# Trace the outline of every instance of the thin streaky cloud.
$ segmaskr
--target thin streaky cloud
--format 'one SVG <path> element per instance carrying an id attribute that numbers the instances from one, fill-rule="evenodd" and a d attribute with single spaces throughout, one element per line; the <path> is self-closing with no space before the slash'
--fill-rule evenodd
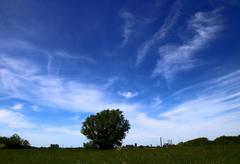
<path id="1" fill-rule="evenodd" d="M 182 6 L 181 0 L 176 0 L 178 1 L 175 1 L 172 7 L 171 7 L 169 15 L 166 18 L 164 23 L 159 29 L 156 33 L 154 33 L 152 37 L 144 42 L 142 46 L 138 49 L 137 54 L 137 58 L 136 63 L 137 65 L 142 63 L 144 58 L 147 54 L 151 47 L 155 44 L 160 40 L 164 39 L 171 29 L 173 28 L 177 21 L 181 13 L 180 10 Z"/>
<path id="2" fill-rule="evenodd" d="M 96 112 L 102 109 L 109 108 L 120 108 L 130 114 L 136 110 L 140 105 L 137 103 L 131 104 L 118 102 L 115 102 L 110 99 L 105 99 L 105 90 L 101 89 L 101 87 L 96 87 L 92 85 L 83 83 L 54 76 L 45 75 L 40 73 L 40 68 L 36 67 L 36 70 L 30 70 L 35 73 L 27 74 L 20 69 L 18 72 L 17 70 L 11 71 L 12 63 L 17 64 L 19 61 L 25 69 L 29 65 L 34 66 L 35 64 L 30 61 L 17 59 L 17 61 L 11 58 L 7 58 L 8 64 L 4 64 L 5 69 L 0 69 L 0 73 L 1 77 L 0 82 L 2 89 L 1 91 L 7 95 L 16 97 L 21 100 L 24 100 L 37 105 L 42 106 L 41 102 L 45 102 L 44 106 L 53 107 L 57 107 L 64 110 L 68 110 L 78 112 Z M 28 90 L 30 86 L 31 90 Z M 34 69 L 35 67 L 31 68 Z"/>
<path id="3" fill-rule="evenodd" d="M 195 84 L 181 89 L 177 91 L 170 97 L 168 98 L 175 97 L 183 97 L 187 92 L 191 92 L 194 90 L 198 90 L 197 94 L 202 93 L 207 93 L 207 95 L 212 92 L 216 90 L 220 91 L 222 88 L 226 88 L 226 86 L 228 86 L 228 90 L 237 90 L 239 89 L 239 85 L 236 81 L 240 81 L 240 70 L 236 70 L 236 71 L 229 73 L 220 77 L 216 77 L 213 79 L 207 80 L 200 83 Z M 227 91 L 223 89 L 222 92 L 226 92 Z M 219 93 L 218 94 L 219 96 Z"/>
<path id="4" fill-rule="evenodd" d="M 156 16 L 144 17 L 136 16 L 132 13 L 126 9 L 122 9 L 119 14 L 120 16 L 124 21 L 124 23 L 122 27 L 122 35 L 123 39 L 120 47 L 122 48 L 126 46 L 126 45 L 129 41 L 134 33 L 136 29 L 133 27 L 139 26 L 143 26 L 150 24 L 156 20 L 157 19 Z M 153 7 L 156 8 L 156 7 L 157 6 Z"/>
<path id="5" fill-rule="evenodd" d="M 47 70 L 48 74 L 51 74 L 51 70 L 53 62 L 53 56 L 49 55 L 48 56 Z"/>
<path id="6" fill-rule="evenodd" d="M 150 144 L 151 143 L 156 143 L 160 135 L 164 138 L 172 138 L 174 136 L 174 142 L 176 143 L 201 136 L 208 136 L 211 140 L 221 135 L 227 134 L 232 135 L 230 134 L 240 133 L 238 128 L 240 125 L 239 121 L 240 111 L 240 86 L 239 82 L 240 76 L 240 70 L 227 74 L 189 87 L 186 90 L 182 91 L 182 95 L 190 95 L 198 90 L 197 94 L 193 95 L 189 98 L 182 102 L 169 108 L 165 111 L 159 110 L 158 118 L 153 118 L 144 113 L 139 112 L 131 120 L 135 125 L 127 138 L 128 142 L 132 142 L 135 140 L 143 140 Z M 161 102 L 164 106 L 167 100 L 163 99 Z M 174 93 L 171 98 L 173 100 L 177 97 Z M 144 139 L 140 137 L 144 135 Z"/>
<path id="7" fill-rule="evenodd" d="M 157 96 L 153 98 L 152 107 L 155 108 L 159 107 L 162 103 L 162 98 L 161 100 L 160 96 Z"/>
<path id="8" fill-rule="evenodd" d="M 220 10 L 215 10 L 210 12 L 199 12 L 194 15 L 188 22 L 189 26 L 189 30 L 191 30 L 196 34 L 190 40 L 186 41 L 181 45 L 167 45 L 159 47 L 159 55 L 160 57 L 155 68 L 153 72 L 153 76 L 157 76 L 161 75 L 168 80 L 172 80 L 177 72 L 185 71 L 196 67 L 196 58 L 194 58 L 194 53 L 204 48 L 204 46 L 212 40 L 220 30 L 222 30 L 223 26 L 221 18 Z"/>
<path id="9" fill-rule="evenodd" d="M 216 83 L 218 80 L 217 78 L 216 80 L 202 86 L 202 87 L 208 89 L 204 89 L 197 94 L 194 98 L 188 100 L 168 111 L 164 113 L 160 114 L 160 116 L 169 118 L 174 119 L 180 119 L 184 120 L 186 118 L 190 118 L 187 120 L 199 118 L 197 119 L 206 118 L 213 118 L 223 114 L 229 114 L 237 112 L 239 112 L 240 104 L 239 102 L 240 98 L 240 86 L 238 83 L 240 76 L 239 71 L 237 75 L 237 76 L 230 79 L 224 79 L 221 81 L 225 84 L 220 83 Z M 212 85 L 210 84 L 213 82 L 217 86 L 214 88 L 207 88 Z M 186 92 L 190 92 L 194 89 L 191 89 Z M 233 88 L 234 85 L 234 90 Z"/>
<path id="10" fill-rule="evenodd" d="M 121 10 L 120 13 L 120 17 L 124 20 L 124 24 L 122 28 L 123 28 L 123 32 L 122 34 L 123 40 L 121 44 L 121 47 L 124 47 L 127 43 L 129 41 L 131 34 L 132 36 L 133 29 L 132 29 L 134 25 L 135 25 L 137 20 L 136 19 L 134 15 L 128 11 L 126 10 Z"/>
<path id="11" fill-rule="evenodd" d="M 92 58 L 88 56 L 76 55 L 72 55 L 64 51 L 57 51 L 53 53 L 53 55 L 57 55 L 55 56 L 60 57 L 68 59 L 77 60 L 81 60 L 94 64 L 97 62 Z"/>
<path id="12" fill-rule="evenodd" d="M 33 51 L 37 50 L 37 47 L 35 46 L 31 43 L 21 39 L 10 38 L 12 39 L 0 39 L 0 45 L 1 51 L 6 50 L 10 50 L 14 48 L 16 51 L 16 49 L 19 50 L 31 50 Z"/>
<path id="13" fill-rule="evenodd" d="M 40 71 L 37 65 L 38 64 L 32 65 L 27 61 L 29 60 L 24 59 L 18 60 L 18 58 L 12 58 L 7 56 L 9 55 L 5 54 L 0 54 L 0 65 L 1 75 L 4 75 L 4 73 L 10 72 L 14 73 L 17 75 L 21 76 L 22 75 L 26 75 L 26 76 L 34 74 Z M 16 73 L 20 73 L 18 74 L 16 74 Z"/>
<path id="14" fill-rule="evenodd" d="M 4 54 L 5 53 L 10 50 L 25 50 L 23 51 L 34 53 L 35 55 L 39 54 L 44 55 L 48 57 L 48 61 L 49 59 L 51 60 L 55 57 L 65 58 L 67 59 L 84 61 L 92 64 L 96 64 L 96 61 L 91 57 L 87 55 L 83 55 L 79 54 L 73 55 L 65 51 L 60 50 L 48 51 L 47 49 L 43 49 L 35 45 L 31 42 L 27 40 L 21 39 L 17 39 L 12 38 L 12 39 L 0 40 L 0 49 L 1 47 L 0 53 Z"/>

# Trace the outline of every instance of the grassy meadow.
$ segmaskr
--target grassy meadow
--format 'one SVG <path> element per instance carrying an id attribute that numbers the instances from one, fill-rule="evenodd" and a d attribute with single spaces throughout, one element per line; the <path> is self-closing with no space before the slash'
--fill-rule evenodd
<path id="1" fill-rule="evenodd" d="M 123 164 L 151 164 L 155 163 L 164 164 L 240 164 L 240 146 L 228 146 L 208 146 L 186 147 L 157 148 L 135 148 L 107 150 L 75 149 L 14 149 L 4 149 L 0 150 L 0 163 L 3 164 L 48 164 L 52 163 L 61 164 Z"/>

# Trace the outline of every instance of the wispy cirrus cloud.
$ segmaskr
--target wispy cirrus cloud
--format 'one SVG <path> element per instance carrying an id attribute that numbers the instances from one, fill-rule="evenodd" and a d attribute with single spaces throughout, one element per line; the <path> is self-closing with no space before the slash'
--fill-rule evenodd
<path id="1" fill-rule="evenodd" d="M 134 15 L 128 11 L 124 9 L 123 8 L 120 12 L 120 17 L 124 20 L 124 24 L 122 28 L 123 28 L 123 34 L 122 32 L 123 40 L 121 46 L 122 47 L 124 47 L 129 40 L 131 35 L 133 31 L 133 29 L 132 29 L 134 25 L 135 25 L 137 20 L 136 19 Z"/>
<path id="2" fill-rule="evenodd" d="M 200 136 L 206 136 L 213 138 L 223 134 L 234 135 L 240 131 L 237 128 L 240 124 L 239 118 L 240 114 L 240 88 L 239 84 L 240 76 L 240 71 L 236 71 L 227 75 L 223 76 L 183 89 L 178 93 L 173 95 L 172 99 L 182 97 L 188 94 L 188 99 L 182 98 L 183 101 L 165 111 L 156 111 L 157 107 L 165 105 L 165 100 L 156 96 L 156 104 L 144 105 L 137 103 L 132 104 L 115 102 L 110 99 L 105 99 L 104 91 L 95 87 L 77 82 L 44 75 L 37 71 L 39 68 L 29 73 L 28 70 L 20 70 L 20 72 L 12 71 L 11 67 L 5 64 L 5 68 L 1 67 L 0 72 L 1 77 L 0 84 L 5 94 L 14 96 L 17 98 L 28 101 L 40 106 L 46 106 L 65 110 L 69 110 L 76 113 L 81 112 L 85 112 L 89 113 L 96 112 L 106 108 L 119 108 L 123 110 L 131 123 L 132 128 L 125 142 L 128 143 L 138 142 L 140 144 L 158 144 L 160 135 L 165 139 L 172 139 L 176 142 Z M 32 127 L 47 135 L 58 133 L 63 136 L 72 137 L 81 137 L 79 130 L 81 126 L 61 126 L 47 125 L 28 122 L 26 116 L 18 112 L 4 109 L 0 111 L 0 123 L 11 128 Z M 20 62 L 24 65 L 35 65 L 29 61 L 28 60 L 9 61 L 8 63 L 15 63 Z M 154 117 L 148 115 L 148 110 L 151 110 L 156 107 Z M 5 57 L 5 61 L 14 59 Z M 145 107 L 145 111 L 138 110 Z M 60 137 L 57 141 L 61 142 Z M 12 79 L 7 82 L 6 79 Z M 11 82 L 14 81 L 14 86 Z"/>
<path id="3" fill-rule="evenodd" d="M 17 98 L 31 102 L 33 104 L 41 106 L 47 106 L 67 110 L 78 112 L 94 112 L 99 111 L 106 108 L 120 108 L 128 113 L 134 112 L 141 105 L 137 104 L 128 104 L 119 102 L 115 102 L 110 99 L 105 98 L 104 90 L 104 86 L 102 87 L 86 84 L 71 80 L 67 80 L 59 77 L 47 75 L 42 73 L 40 66 L 35 65 L 35 63 L 25 59 L 14 59 L 9 57 L 3 56 L 0 59 L 0 77 L 1 93 L 7 96 L 11 96 Z M 20 69 L 17 68 L 21 65 Z"/>
<path id="4" fill-rule="evenodd" d="M 189 30 L 193 31 L 194 35 L 191 39 L 186 41 L 181 45 L 167 45 L 159 47 L 159 52 L 160 58 L 157 62 L 157 64 L 153 72 L 153 76 L 163 75 L 167 80 L 173 79 L 174 75 L 179 72 L 190 69 L 196 66 L 195 63 L 196 58 L 193 58 L 195 53 L 200 50 L 216 36 L 216 35 L 223 27 L 220 10 L 216 10 L 209 12 L 199 12 L 194 15 L 188 22 Z"/>
<path id="5" fill-rule="evenodd" d="M 47 67 L 50 68 L 52 67 L 48 67 L 52 64 L 53 59 L 56 57 L 68 59 L 72 60 L 76 60 L 86 62 L 92 64 L 96 64 L 96 62 L 93 58 L 88 55 L 80 54 L 72 54 L 66 51 L 62 50 L 57 50 L 51 51 L 41 48 L 37 46 L 31 42 L 27 40 L 16 38 L 9 38 L 5 39 L 0 39 L 0 49 L 1 47 L 0 53 L 8 53 L 11 49 L 11 51 L 13 50 L 17 51 L 22 50 L 29 53 L 33 53 L 36 55 L 45 55 L 48 59 L 50 65 Z"/>
<path id="6" fill-rule="evenodd" d="M 137 53 L 137 57 L 136 64 L 140 64 L 142 63 L 144 58 L 147 54 L 150 48 L 160 40 L 164 39 L 171 29 L 173 28 L 177 21 L 179 16 L 180 16 L 181 12 L 180 9 L 181 11 L 182 4 L 181 0 L 176 0 L 178 1 L 175 1 L 170 10 L 170 12 L 168 16 L 166 18 L 164 23 L 159 29 L 156 33 L 154 33 L 152 37 L 144 42 L 142 46 L 138 49 Z"/>
<path id="7" fill-rule="evenodd" d="M 93 64 L 97 63 L 96 62 L 94 59 L 88 56 L 78 55 L 72 55 L 64 51 L 57 51 L 52 54 L 56 56 L 56 57 L 60 57 L 68 59 L 76 60 L 80 60 Z"/>
<path id="8" fill-rule="evenodd" d="M 211 139 L 223 135 L 234 135 L 239 134 L 239 130 L 240 122 L 239 118 L 240 114 L 240 86 L 239 82 L 240 78 L 240 71 L 238 70 L 226 75 L 202 82 L 186 88 L 177 93 L 170 96 L 170 99 L 181 99 L 182 101 L 164 111 L 159 110 L 158 117 L 153 118 L 144 113 L 138 112 L 135 118 L 130 118 L 134 125 L 130 134 L 127 138 L 127 142 L 141 141 L 145 141 L 150 144 L 152 143 L 159 144 L 159 137 L 161 136 L 165 139 L 172 139 L 176 143 L 197 137 L 206 136 Z M 165 106 L 165 101 L 162 99 L 162 105 Z"/>
<path id="9" fill-rule="evenodd" d="M 48 56 L 47 70 L 48 74 L 51 74 L 52 65 L 53 61 L 53 56 L 49 55 Z"/>
<path id="10" fill-rule="evenodd" d="M 155 108 L 159 107 L 162 103 L 162 99 L 158 96 L 157 96 L 155 97 L 154 98 L 152 103 L 152 107 Z"/>
<path id="11" fill-rule="evenodd" d="M 0 45 L 1 51 L 6 50 L 10 50 L 14 48 L 16 50 L 29 50 L 34 51 L 38 50 L 38 48 L 29 42 L 25 41 L 25 40 L 12 38 L 9 38 L 5 39 L 0 39 Z"/>

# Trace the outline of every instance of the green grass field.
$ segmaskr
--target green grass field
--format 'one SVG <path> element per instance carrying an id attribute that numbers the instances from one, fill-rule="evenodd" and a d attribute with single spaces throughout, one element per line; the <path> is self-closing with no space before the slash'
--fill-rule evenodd
<path id="1" fill-rule="evenodd" d="M 137 149 L 107 150 L 95 150 L 73 149 L 39 149 L 17 150 L 0 150 L 0 164 L 29 164 L 27 163 L 36 164 L 54 164 L 52 163 L 61 164 L 126 164 L 145 164 L 149 163 L 151 164 L 155 163 L 168 164 L 240 164 L 240 146 L 203 146 L 201 147 L 177 147 L 158 149 Z"/>

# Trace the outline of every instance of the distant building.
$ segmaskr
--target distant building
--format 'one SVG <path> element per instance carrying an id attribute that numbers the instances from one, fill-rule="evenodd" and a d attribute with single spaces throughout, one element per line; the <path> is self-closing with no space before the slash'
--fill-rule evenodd
<path id="1" fill-rule="evenodd" d="M 50 148 L 59 148 L 59 145 L 57 144 L 50 144 Z"/>
<path id="2" fill-rule="evenodd" d="M 137 143 L 136 144 L 135 142 L 134 147 L 137 147 Z"/>

